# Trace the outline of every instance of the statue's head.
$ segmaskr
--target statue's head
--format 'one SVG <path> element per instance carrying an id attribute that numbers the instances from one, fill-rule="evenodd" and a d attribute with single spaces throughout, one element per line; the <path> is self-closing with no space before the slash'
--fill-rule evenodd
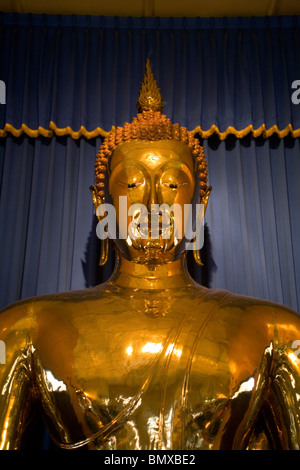
<path id="1" fill-rule="evenodd" d="M 207 164 L 203 149 L 198 140 L 185 128 L 171 122 L 162 112 L 162 99 L 151 71 L 149 60 L 147 62 L 146 71 L 140 92 L 138 103 L 138 115 L 129 123 L 125 123 L 124 127 L 113 128 L 102 144 L 97 155 L 95 166 L 96 185 L 91 188 L 95 207 L 110 203 L 115 207 L 116 223 L 115 243 L 122 255 L 135 262 L 144 263 L 159 263 L 170 262 L 178 258 L 185 250 L 186 244 L 191 240 L 186 236 L 187 215 L 188 209 L 192 209 L 189 214 L 194 222 L 196 204 L 202 204 L 205 210 L 211 188 L 207 184 Z"/>

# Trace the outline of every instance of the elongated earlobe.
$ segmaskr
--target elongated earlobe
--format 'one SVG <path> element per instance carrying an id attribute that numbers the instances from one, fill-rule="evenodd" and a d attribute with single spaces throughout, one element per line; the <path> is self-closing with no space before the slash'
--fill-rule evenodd
<path id="1" fill-rule="evenodd" d="M 205 193 L 200 199 L 200 203 L 204 205 L 204 216 L 206 211 L 207 205 L 212 188 L 210 185 L 208 188 L 207 186 Z M 197 265 L 202 266 L 203 266 L 200 255 L 200 250 L 195 248 L 193 250 L 193 256 L 195 261 Z"/>
<path id="2" fill-rule="evenodd" d="M 197 249 L 193 249 L 193 256 L 195 261 L 197 265 L 202 266 L 203 266 L 203 264 L 201 260 L 200 253 L 201 252 Z"/>
<path id="3" fill-rule="evenodd" d="M 101 250 L 100 255 L 99 266 L 103 266 L 107 263 L 108 259 L 109 251 L 109 239 L 108 237 L 103 240 L 101 240 Z M 101 221 L 101 217 L 97 214 L 97 209 L 99 205 L 104 204 L 104 200 L 105 200 L 104 196 L 100 196 L 97 187 L 93 185 L 90 188 L 95 209 L 98 220 L 99 221 Z"/>
<path id="4" fill-rule="evenodd" d="M 101 241 L 101 251 L 99 263 L 99 266 L 105 266 L 108 260 L 109 248 L 109 238 L 107 237 L 106 239 L 102 240 Z"/>

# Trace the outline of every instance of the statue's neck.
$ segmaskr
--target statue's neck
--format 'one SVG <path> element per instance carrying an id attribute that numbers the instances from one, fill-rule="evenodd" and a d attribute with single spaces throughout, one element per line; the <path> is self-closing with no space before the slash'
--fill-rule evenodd
<path id="1" fill-rule="evenodd" d="M 118 262 L 117 266 L 111 281 L 118 286 L 145 289 L 173 289 L 191 286 L 193 282 L 187 271 L 185 256 L 175 261 L 170 263 L 154 265 L 134 263 L 120 256 Z"/>

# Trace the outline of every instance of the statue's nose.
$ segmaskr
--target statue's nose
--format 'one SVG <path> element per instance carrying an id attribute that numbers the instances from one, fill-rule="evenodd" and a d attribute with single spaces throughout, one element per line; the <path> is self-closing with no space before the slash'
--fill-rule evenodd
<path id="1" fill-rule="evenodd" d="M 151 180 L 150 192 L 149 195 L 147 207 L 149 212 L 151 211 L 151 206 L 154 204 L 159 204 L 159 202 L 158 191 L 154 180 Z"/>

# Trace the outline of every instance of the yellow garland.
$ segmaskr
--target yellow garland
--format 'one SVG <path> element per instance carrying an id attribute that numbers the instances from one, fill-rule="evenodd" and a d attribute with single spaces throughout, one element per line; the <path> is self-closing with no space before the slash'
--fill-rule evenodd
<path id="1" fill-rule="evenodd" d="M 6 123 L 4 129 L 0 129 L 0 137 L 6 137 L 9 132 L 16 137 L 18 137 L 24 133 L 30 137 L 36 138 L 40 135 L 50 138 L 54 135 L 60 136 L 69 135 L 74 139 L 78 139 L 83 136 L 88 139 L 91 139 L 98 136 L 106 137 L 110 133 L 98 127 L 92 131 L 87 131 L 85 127 L 81 126 L 79 130 L 75 131 L 69 126 L 62 128 L 58 128 L 55 123 L 51 121 L 49 125 L 49 129 L 40 126 L 36 129 L 30 129 L 27 125 L 23 123 L 19 129 L 16 128 L 10 124 Z"/>
<path id="2" fill-rule="evenodd" d="M 55 123 L 51 121 L 48 129 L 40 126 L 36 129 L 30 129 L 26 124 L 22 124 L 19 130 L 10 124 L 6 123 L 4 129 L 0 129 L 0 137 L 6 137 L 10 133 L 16 137 L 20 136 L 24 133 L 30 137 L 36 138 L 41 135 L 50 138 L 55 135 L 59 136 L 70 135 L 74 140 L 83 137 L 90 139 L 98 136 L 105 137 L 110 133 L 98 127 L 92 131 L 87 131 L 85 127 L 81 126 L 79 130 L 75 131 L 69 126 L 62 128 L 58 128 Z M 252 124 L 241 130 L 236 130 L 234 127 L 230 126 L 222 133 L 217 126 L 213 125 L 206 131 L 199 126 L 192 130 L 193 134 L 199 134 L 202 138 L 206 139 L 215 134 L 219 135 L 220 140 L 224 140 L 230 134 L 234 135 L 238 138 L 242 138 L 251 133 L 255 137 L 261 136 L 267 138 L 276 133 L 280 138 L 284 138 L 289 134 L 294 138 L 300 137 L 300 129 L 294 129 L 290 123 L 284 130 L 279 130 L 277 124 L 267 129 L 264 123 L 258 129 L 254 129 Z"/>
<path id="3" fill-rule="evenodd" d="M 236 130 L 234 127 L 230 126 L 222 133 L 216 125 L 212 125 L 209 130 L 205 131 L 199 126 L 192 131 L 194 134 L 198 133 L 202 138 L 206 139 L 210 137 L 211 135 L 216 134 L 219 136 L 220 140 L 225 140 L 228 135 L 231 134 L 235 135 L 238 138 L 242 138 L 251 133 L 255 138 L 262 135 L 265 139 L 269 137 L 275 133 L 281 138 L 286 137 L 289 133 L 294 138 L 300 137 L 300 129 L 294 129 L 290 123 L 284 130 L 280 130 L 276 124 L 268 129 L 267 130 L 265 124 L 262 124 L 258 129 L 254 129 L 252 124 L 241 130 Z"/>

